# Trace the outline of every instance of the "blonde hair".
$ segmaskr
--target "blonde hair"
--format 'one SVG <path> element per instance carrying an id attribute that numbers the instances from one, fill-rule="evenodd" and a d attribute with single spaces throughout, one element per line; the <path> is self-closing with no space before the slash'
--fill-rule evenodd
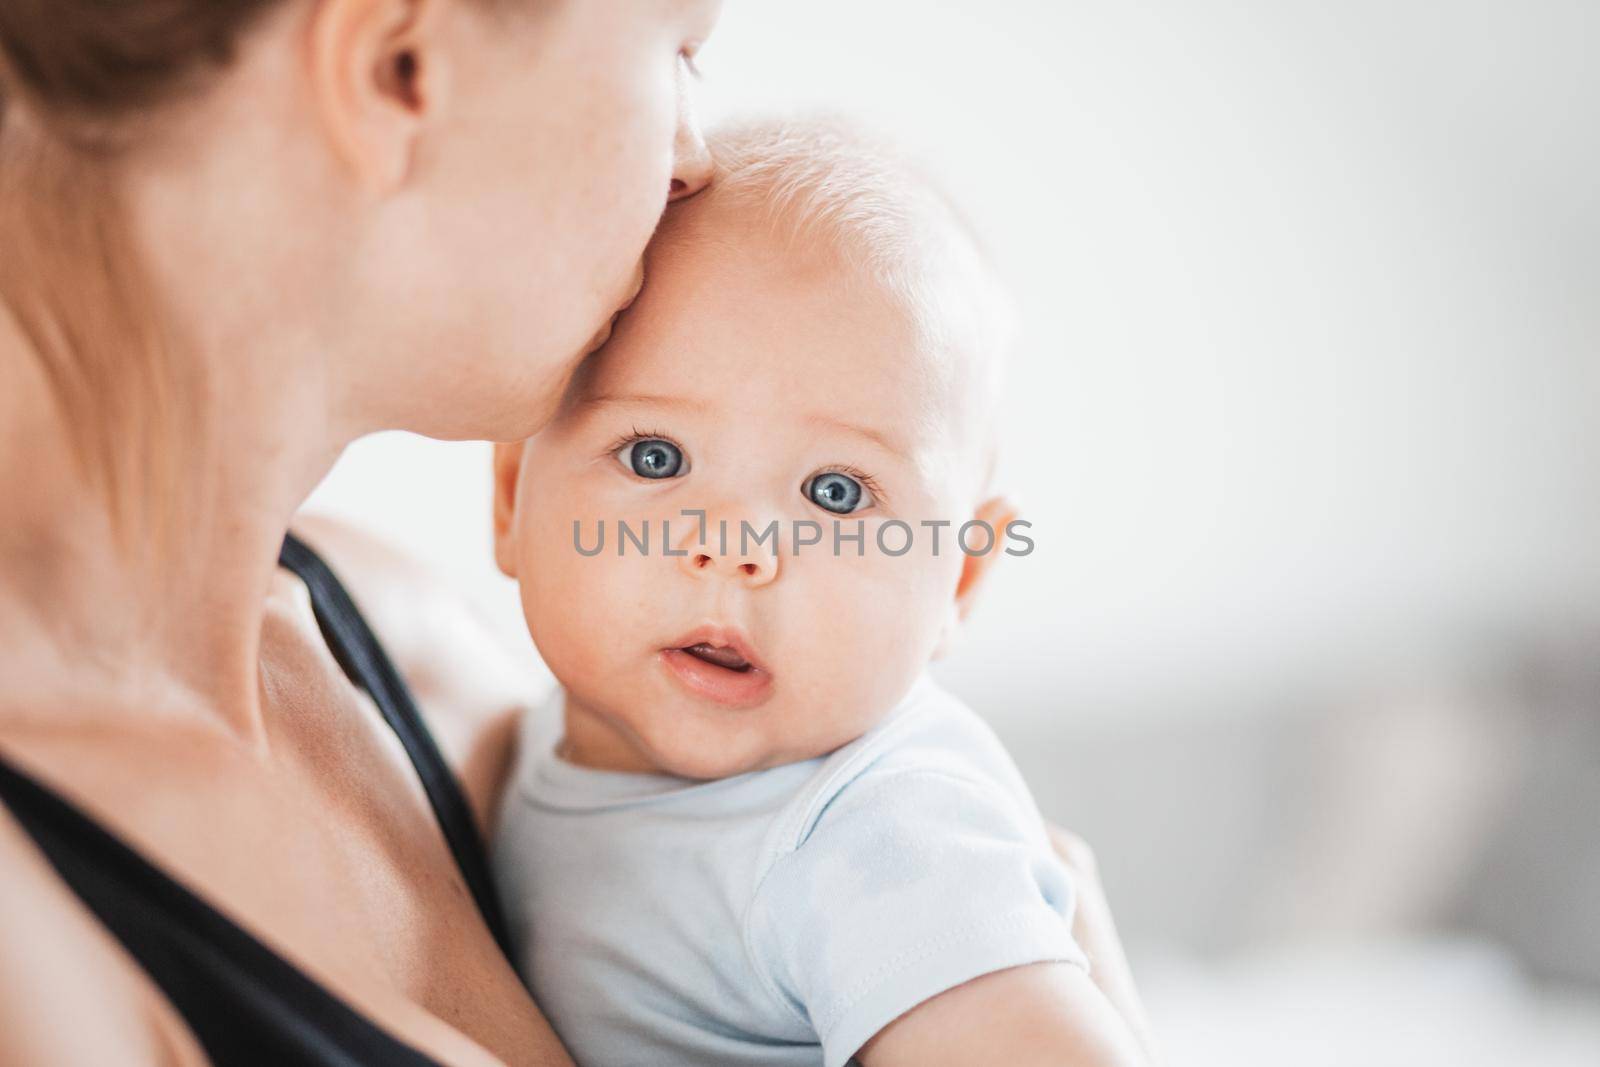
<path id="1" fill-rule="evenodd" d="M 934 344 L 971 349 L 973 372 L 965 384 L 979 394 L 970 400 L 981 422 L 986 450 L 993 451 L 993 419 L 1007 358 L 1019 332 L 1015 303 L 976 231 L 951 200 L 925 174 L 885 140 L 840 117 L 750 119 L 714 130 L 707 138 L 717 169 L 709 189 L 674 207 L 689 235 L 704 235 L 697 218 L 708 219 L 724 206 L 756 219 L 769 236 L 795 252 L 821 247 L 871 278 L 911 309 L 922 331 Z"/>

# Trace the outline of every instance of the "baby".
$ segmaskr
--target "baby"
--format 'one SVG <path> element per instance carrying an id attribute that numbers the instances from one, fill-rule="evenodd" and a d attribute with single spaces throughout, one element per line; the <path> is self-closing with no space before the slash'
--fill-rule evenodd
<path id="1" fill-rule="evenodd" d="M 519 580 L 527 624 L 561 691 L 546 715 L 530 717 L 496 832 L 496 866 L 524 977 L 578 1062 L 599 1065 L 827 1064 L 908 1062 L 881 1031 L 924 1023 L 950 1062 L 974 1062 L 1000 1025 L 1037 1034 L 1046 1063 L 1093 1047 L 1087 966 L 1070 933 L 1074 893 L 1018 772 L 985 724 L 923 673 L 965 614 L 995 559 L 1031 548 L 1004 502 L 989 496 L 997 364 L 1007 336 L 1006 304 L 973 241 L 945 203 L 894 164 L 825 125 L 733 130 L 714 145 L 722 172 L 708 192 L 672 207 L 646 260 L 649 282 L 604 349 L 581 367 L 555 420 L 533 440 L 496 450 L 496 549 L 500 568 Z M 1032 964 L 1003 1023 L 952 991 L 986 975 Z"/>

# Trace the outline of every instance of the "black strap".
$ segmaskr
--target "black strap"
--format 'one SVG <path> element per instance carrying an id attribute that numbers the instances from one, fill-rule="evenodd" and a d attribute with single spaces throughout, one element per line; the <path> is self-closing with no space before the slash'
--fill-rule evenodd
<path id="1" fill-rule="evenodd" d="M 223 1067 L 296 1064 L 312 1067 L 438 1067 L 437 1062 L 388 1034 L 58 795 L 0 758 L 0 797 L 64 881 L 145 970 L 183 1018 L 213 1064 Z M 92 1016 L 97 1006 L 87 1003 L 82 1010 Z"/>
<path id="2" fill-rule="evenodd" d="M 309 546 L 291 533 L 286 536 L 280 555 L 280 564 L 296 574 L 309 589 L 315 616 L 327 643 L 349 679 L 371 696 L 384 718 L 400 740 L 415 769 L 457 865 L 491 933 L 507 958 L 511 959 L 511 944 L 494 884 L 490 876 L 486 852 L 460 784 L 440 752 L 407 687 L 342 585 L 324 562 Z"/>

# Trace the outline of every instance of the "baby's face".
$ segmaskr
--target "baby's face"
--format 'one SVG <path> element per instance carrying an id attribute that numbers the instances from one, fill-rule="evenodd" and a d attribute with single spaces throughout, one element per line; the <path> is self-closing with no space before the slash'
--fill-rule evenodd
<path id="1" fill-rule="evenodd" d="M 502 568 L 519 579 L 526 618 L 542 656 L 569 694 L 565 757 L 583 765 L 714 778 L 821 755 L 867 731 L 905 693 L 955 619 L 958 598 L 988 560 L 966 558 L 956 543 L 956 528 L 978 514 L 985 456 L 964 358 L 939 349 L 901 302 L 825 253 L 798 255 L 741 235 L 737 243 L 660 240 L 649 256 L 650 282 L 607 346 L 582 367 L 559 416 L 525 445 L 501 445 L 497 454 L 497 552 Z M 892 519 L 911 527 L 911 550 L 896 556 L 880 550 L 877 530 Z M 891 528 L 884 543 L 897 553 L 908 537 Z M 620 539 L 619 522 L 648 545 Z M 775 541 L 755 542 L 775 521 Z M 950 522 L 935 535 L 923 520 Z"/>

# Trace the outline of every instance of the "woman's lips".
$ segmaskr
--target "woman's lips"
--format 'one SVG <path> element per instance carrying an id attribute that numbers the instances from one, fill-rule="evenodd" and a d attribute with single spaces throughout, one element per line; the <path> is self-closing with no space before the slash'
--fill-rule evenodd
<path id="1" fill-rule="evenodd" d="M 772 675 L 756 658 L 747 639 L 735 631 L 713 626 L 701 628 L 685 636 L 676 645 L 661 650 L 660 657 L 668 672 L 693 694 L 728 707 L 745 708 L 754 707 L 765 700 L 772 690 Z"/>

